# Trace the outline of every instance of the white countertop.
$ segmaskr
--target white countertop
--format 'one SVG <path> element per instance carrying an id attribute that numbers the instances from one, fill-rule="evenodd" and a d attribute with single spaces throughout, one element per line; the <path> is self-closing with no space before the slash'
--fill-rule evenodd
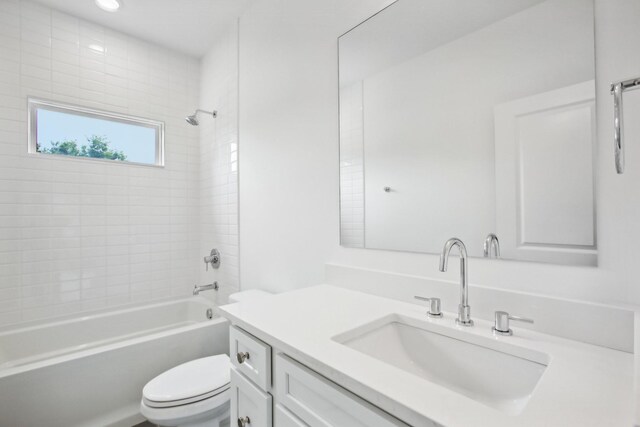
<path id="1" fill-rule="evenodd" d="M 625 426 L 633 426 L 635 409 L 634 384 L 634 358 L 632 354 L 546 335 L 512 326 L 516 334 L 510 337 L 497 337 L 492 334 L 490 322 L 475 319 L 476 325 L 471 328 L 455 326 L 455 314 L 445 313 L 444 319 L 431 320 L 425 314 L 425 307 L 326 285 L 319 285 L 258 300 L 246 301 L 221 307 L 221 314 L 237 325 L 375 405 L 414 426 L 427 425 L 426 418 L 446 426 Z M 511 416 L 336 342 L 331 338 L 354 328 L 392 314 L 433 322 L 471 334 L 498 340 L 547 354 L 551 360 L 525 408 L 519 415 Z"/>

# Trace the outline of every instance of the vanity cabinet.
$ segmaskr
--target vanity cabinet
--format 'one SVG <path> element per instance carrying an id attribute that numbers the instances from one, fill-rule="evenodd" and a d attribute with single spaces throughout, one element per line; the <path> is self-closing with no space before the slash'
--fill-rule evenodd
<path id="1" fill-rule="evenodd" d="M 328 380 L 296 361 L 281 353 L 276 356 L 275 370 L 276 390 L 276 400 L 303 421 L 310 426 L 389 427 L 408 427 L 407 425 L 392 417 L 345 389 Z"/>
<path id="2" fill-rule="evenodd" d="M 231 425 L 242 427 L 272 427 L 272 395 L 261 390 L 256 386 L 235 368 L 231 368 Z"/>
<path id="3" fill-rule="evenodd" d="M 237 327 L 232 326 L 230 330 L 230 356 L 233 367 L 258 386 L 264 391 L 268 391 L 271 386 L 271 347 L 267 344 Z"/>
<path id="4" fill-rule="evenodd" d="M 272 414 L 273 398 L 269 392 L 271 388 L 271 347 L 257 338 L 247 333 L 235 326 L 230 327 L 230 357 L 232 365 L 231 372 L 231 406 L 230 410 L 231 426 L 246 427 L 271 427 L 273 418 Z"/>
<path id="5" fill-rule="evenodd" d="M 308 424 L 305 423 L 284 407 L 279 404 L 275 404 L 274 422 L 277 427 L 308 427 Z"/>
<path id="6" fill-rule="evenodd" d="M 232 361 L 231 382 L 231 425 L 242 427 L 331 427 L 408 427 L 408 425 L 377 408 L 344 388 L 332 382 L 280 351 L 236 326 L 231 326 L 230 337 L 230 356 Z"/>

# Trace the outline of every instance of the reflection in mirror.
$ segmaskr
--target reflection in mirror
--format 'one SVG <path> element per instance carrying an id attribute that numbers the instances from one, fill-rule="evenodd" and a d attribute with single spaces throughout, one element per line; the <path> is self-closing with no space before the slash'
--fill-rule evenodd
<path id="1" fill-rule="evenodd" d="M 349 247 L 438 253 L 446 240 L 454 236 L 464 240 L 471 256 L 482 257 L 485 240 L 491 234 L 498 236 L 500 258 L 567 264 L 593 265 L 597 263 L 594 176 L 595 119 L 594 24 L 593 0 L 400 0 L 339 38 L 340 111 L 341 243 Z"/>

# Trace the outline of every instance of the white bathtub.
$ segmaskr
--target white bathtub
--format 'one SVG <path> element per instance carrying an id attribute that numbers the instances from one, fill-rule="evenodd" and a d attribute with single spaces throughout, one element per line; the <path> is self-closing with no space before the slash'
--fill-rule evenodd
<path id="1" fill-rule="evenodd" d="M 52 322 L 48 322 L 0 331 L 0 427 L 9 426 L 33 427 L 44 426 L 131 426 L 143 420 L 138 411 L 141 390 L 145 383 L 163 371 L 186 361 L 209 355 L 228 352 L 228 326 L 226 321 L 214 314 L 212 320 L 207 317 L 207 309 L 216 309 L 203 296 L 174 301 L 146 305 Z"/>

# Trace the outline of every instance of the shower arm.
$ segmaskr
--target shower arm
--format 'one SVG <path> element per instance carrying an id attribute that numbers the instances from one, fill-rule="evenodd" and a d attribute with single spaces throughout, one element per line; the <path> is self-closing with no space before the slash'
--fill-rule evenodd
<path id="1" fill-rule="evenodd" d="M 217 116 L 217 110 L 212 111 L 208 111 L 200 109 L 196 109 L 194 115 L 195 115 L 199 112 L 212 115 L 215 119 Z"/>

